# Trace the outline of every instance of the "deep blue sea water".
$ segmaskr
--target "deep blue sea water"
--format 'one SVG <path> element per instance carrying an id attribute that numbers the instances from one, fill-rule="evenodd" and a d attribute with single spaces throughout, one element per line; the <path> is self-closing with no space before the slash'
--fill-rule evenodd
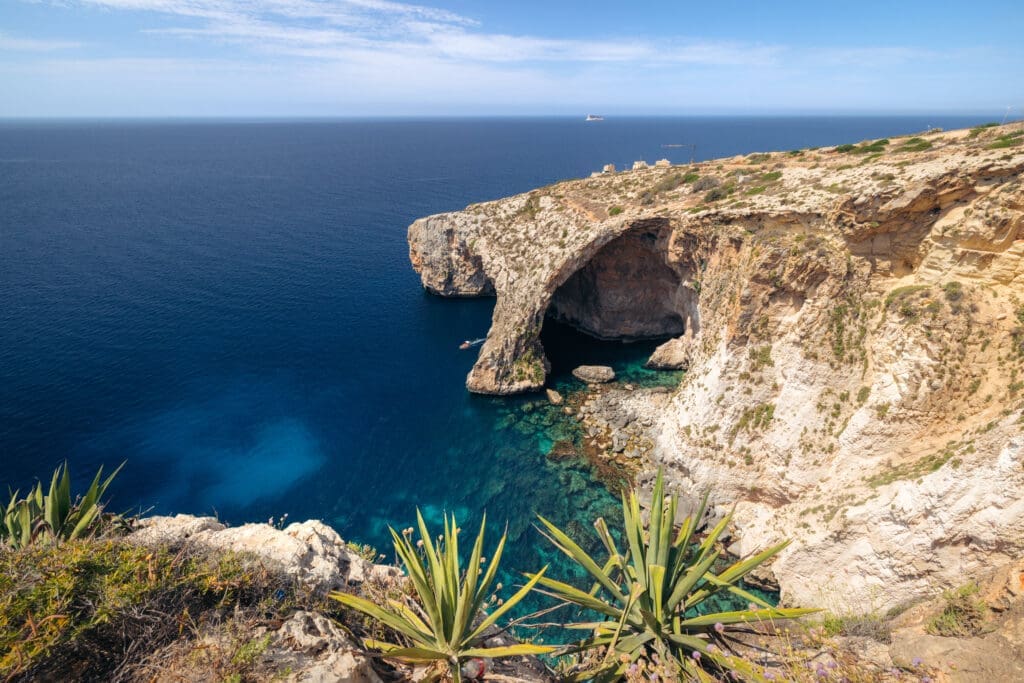
<path id="1" fill-rule="evenodd" d="M 115 508 L 217 514 L 230 521 L 322 518 L 350 538 L 388 548 L 386 525 L 408 526 L 418 504 L 436 524 L 443 509 L 472 526 L 485 508 L 492 522 L 510 521 L 509 570 L 532 569 L 553 557 L 530 525 L 537 513 L 587 531 L 592 517 L 614 510 L 615 499 L 578 462 L 549 462 L 544 456 L 564 428 L 541 401 L 472 397 L 462 387 L 475 353 L 457 350 L 459 341 L 485 335 L 493 301 L 443 300 L 424 294 L 407 261 L 406 226 L 418 216 L 455 209 L 636 159 L 689 161 L 691 148 L 661 148 L 665 144 L 696 144 L 696 158 L 834 144 L 941 127 L 975 126 L 983 118 L 639 118 L 590 123 L 577 119 L 520 119 L 263 122 L 0 122 L 0 485 L 25 486 L 67 458 L 79 483 L 99 466 L 128 461 L 114 488 Z M 594 343 L 564 330 L 547 331 L 560 387 L 572 387 L 566 374 L 574 363 L 589 359 L 610 360 L 639 379 L 646 347 Z"/>

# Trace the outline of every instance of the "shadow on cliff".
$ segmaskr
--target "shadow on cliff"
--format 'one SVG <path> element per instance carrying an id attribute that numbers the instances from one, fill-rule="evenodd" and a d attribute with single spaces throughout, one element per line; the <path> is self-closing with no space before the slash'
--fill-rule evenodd
<path id="1" fill-rule="evenodd" d="M 541 339 L 546 355 L 552 364 L 552 378 L 582 364 L 616 365 L 627 364 L 642 365 L 662 342 L 699 329 L 698 294 L 691 283 L 692 275 L 686 266 L 670 258 L 669 242 L 672 231 L 668 220 L 657 219 L 638 222 L 575 265 L 576 270 L 567 275 L 551 296 L 545 315 Z"/>

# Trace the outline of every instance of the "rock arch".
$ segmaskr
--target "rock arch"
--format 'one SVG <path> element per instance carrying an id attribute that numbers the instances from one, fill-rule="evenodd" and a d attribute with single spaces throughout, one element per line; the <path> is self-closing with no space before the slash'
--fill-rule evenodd
<path id="1" fill-rule="evenodd" d="M 627 230 L 592 251 L 588 258 L 575 262 L 572 271 L 559 273 L 546 309 L 547 315 L 599 339 L 627 341 L 680 336 L 688 330 L 697 332 L 697 291 L 689 284 L 690 274 L 687 269 L 670 258 L 669 245 L 673 230 L 668 219 L 647 219 L 630 225 Z"/>

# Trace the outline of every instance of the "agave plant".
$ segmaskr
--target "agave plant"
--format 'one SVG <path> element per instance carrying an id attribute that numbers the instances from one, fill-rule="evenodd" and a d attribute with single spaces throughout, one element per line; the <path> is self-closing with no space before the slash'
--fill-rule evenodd
<path id="1" fill-rule="evenodd" d="M 601 616 L 599 621 L 567 624 L 566 628 L 590 631 L 590 636 L 565 650 L 569 654 L 595 650 L 604 654 L 585 671 L 578 672 L 571 680 L 611 681 L 623 677 L 631 663 L 643 658 L 676 668 L 681 677 L 691 680 L 712 680 L 711 675 L 733 672 L 744 680 L 761 680 L 757 670 L 747 662 L 730 654 L 737 630 L 761 621 L 799 617 L 816 610 L 776 608 L 738 585 L 742 578 L 788 545 L 784 542 L 733 564 L 718 574 L 713 570 L 720 557 L 718 541 L 731 519 L 730 513 L 700 540 L 696 532 L 707 505 L 706 495 L 697 512 L 685 519 L 677 530 L 673 527 L 678 503 L 676 495 L 665 499 L 663 477 L 659 470 L 653 493 L 649 528 L 645 528 L 636 491 L 622 497 L 626 550 L 621 552 L 602 517 L 593 525 L 609 557 L 599 563 L 556 526 L 541 516 L 542 533 L 596 583 L 589 592 L 548 577 L 529 575 L 544 587 L 538 591 Z M 747 602 L 749 609 L 713 612 L 709 600 L 730 595 Z"/>
<path id="2" fill-rule="evenodd" d="M 119 466 L 108 478 L 102 479 L 102 466 L 98 471 L 86 493 L 76 500 L 72 500 L 69 470 L 65 462 L 54 471 L 48 493 L 44 495 L 42 482 L 38 482 L 25 498 L 19 498 L 19 491 L 14 492 L 4 512 L 3 523 L 0 527 L 0 543 L 22 548 L 38 540 L 53 542 L 82 538 L 96 531 L 102 518 L 103 505 L 101 501 L 109 485 L 124 465 Z"/>
<path id="3" fill-rule="evenodd" d="M 484 647 L 485 633 L 528 594 L 543 577 L 544 569 L 512 596 L 485 616 L 482 611 L 491 593 L 506 539 L 503 534 L 485 572 L 483 550 L 486 521 L 485 516 L 464 571 L 460 562 L 458 540 L 459 529 L 454 516 L 445 518 L 444 534 L 435 545 L 421 515 L 417 509 L 419 540 L 414 546 L 411 529 L 400 534 L 390 528 L 395 550 L 408 575 L 416 600 L 399 601 L 390 599 L 385 607 L 350 594 L 337 592 L 331 594 L 332 598 L 367 615 L 401 635 L 408 642 L 392 643 L 369 639 L 365 641 L 367 648 L 381 650 L 385 656 L 409 663 L 433 665 L 427 680 L 436 681 L 448 674 L 457 683 L 462 679 L 463 661 L 475 658 L 498 658 L 551 652 L 555 648 L 525 643 L 501 647 Z"/>

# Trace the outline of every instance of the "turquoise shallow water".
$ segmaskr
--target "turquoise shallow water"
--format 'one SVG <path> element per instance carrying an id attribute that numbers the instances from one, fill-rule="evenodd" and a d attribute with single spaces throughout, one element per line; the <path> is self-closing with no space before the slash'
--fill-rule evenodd
<path id="1" fill-rule="evenodd" d="M 506 582 L 555 558 L 531 525 L 539 513 L 588 537 L 593 517 L 615 514 L 616 500 L 578 460 L 547 460 L 545 453 L 569 429 L 533 398 L 499 399 L 469 396 L 462 385 L 475 354 L 458 350 L 458 342 L 487 333 L 492 300 L 441 300 L 424 293 L 408 262 L 405 228 L 416 218 L 587 174 L 610 162 L 624 167 L 636 158 L 688 161 L 690 151 L 661 145 L 696 142 L 700 158 L 837 143 L 984 122 L 976 118 L 740 118 L 617 119 L 594 125 L 575 119 L 527 119 L 264 122 L 0 122 L 0 486 L 22 487 L 67 459 L 80 486 L 102 464 L 128 463 L 113 490 L 115 508 L 218 515 L 233 523 L 270 518 L 324 518 L 349 538 L 387 548 L 387 526 L 408 527 L 418 505 L 436 527 L 447 509 L 472 528 L 485 509 L 497 528 L 509 521 Z M 630 382 L 671 382 L 679 379 L 642 370 L 645 346 L 603 344 L 547 332 L 558 388 L 572 388 L 566 372 L 577 362 L 612 362 Z"/>

